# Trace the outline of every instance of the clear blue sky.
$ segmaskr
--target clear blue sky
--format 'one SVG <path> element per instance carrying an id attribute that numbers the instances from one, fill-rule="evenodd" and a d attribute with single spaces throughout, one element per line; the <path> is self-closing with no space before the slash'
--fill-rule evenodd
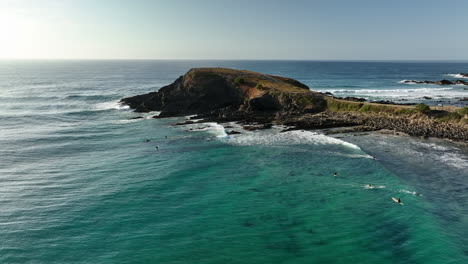
<path id="1" fill-rule="evenodd" d="M 245 0 L 101 0 L 0 0 L 0 58 L 143 59 L 274 59 L 351 60 L 468 60 L 468 1 L 464 0 L 340 0 L 281 1 Z"/>

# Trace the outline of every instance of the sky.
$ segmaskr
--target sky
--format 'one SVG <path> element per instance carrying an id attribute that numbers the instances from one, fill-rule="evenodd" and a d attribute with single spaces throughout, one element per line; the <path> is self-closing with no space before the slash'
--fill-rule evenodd
<path id="1" fill-rule="evenodd" d="M 464 0 L 311 0 L 256 0 L 40 0 L 0 0 L 0 59 L 235 59 L 296 60 L 468 60 L 468 1 Z"/>

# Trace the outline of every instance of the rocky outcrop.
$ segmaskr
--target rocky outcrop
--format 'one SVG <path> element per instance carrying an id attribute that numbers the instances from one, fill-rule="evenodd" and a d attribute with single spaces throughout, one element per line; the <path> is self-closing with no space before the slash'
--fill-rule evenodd
<path id="1" fill-rule="evenodd" d="M 293 79 L 247 71 L 219 68 L 197 68 L 191 70 L 171 84 L 162 88 L 158 91 L 122 99 L 121 103 L 127 104 L 138 112 L 161 111 L 160 117 L 164 117 L 197 114 L 208 112 L 228 107 L 232 109 L 240 109 L 244 111 L 321 111 L 325 105 L 324 95 L 310 91 L 307 86 Z"/>
<path id="2" fill-rule="evenodd" d="M 435 81 L 430 81 L 424 80 L 426 81 L 407 80 L 403 80 L 402 83 L 411 84 L 426 84 L 445 85 L 468 85 L 468 82 L 461 80 L 452 81 L 444 79 L 445 80 Z"/>

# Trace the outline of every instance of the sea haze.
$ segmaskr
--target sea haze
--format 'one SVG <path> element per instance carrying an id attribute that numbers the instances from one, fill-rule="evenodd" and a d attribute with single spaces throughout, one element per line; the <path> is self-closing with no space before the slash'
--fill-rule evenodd
<path id="1" fill-rule="evenodd" d="M 467 106 L 468 89 L 461 85 L 444 86 L 421 84 L 403 84 L 401 80 L 421 80 L 462 79 L 458 74 L 468 72 L 468 62 L 354 62 L 286 61 L 1 61 L 0 66 L 0 240 L 0 263 L 298 263 L 468 263 L 468 149 L 466 145 L 440 140 L 429 140 L 376 133 L 326 136 L 316 131 L 292 131 L 281 133 L 282 127 L 259 131 L 245 131 L 236 123 L 222 124 L 212 123 L 172 126 L 186 118 L 152 119 L 156 113 L 138 114 L 117 103 L 121 98 L 156 90 L 170 83 L 193 67 L 229 67 L 294 78 L 321 92 L 330 92 L 337 96 L 363 97 L 372 100 L 392 100 L 403 103 L 422 102 L 433 105 L 437 104 Z M 400 198 L 405 205 L 394 204 L 392 197 Z M 242 131 L 237 135 L 226 135 L 229 130 Z"/>

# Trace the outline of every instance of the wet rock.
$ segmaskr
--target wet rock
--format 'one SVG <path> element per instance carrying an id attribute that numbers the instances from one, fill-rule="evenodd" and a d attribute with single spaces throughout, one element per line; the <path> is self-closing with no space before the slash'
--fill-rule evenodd
<path id="1" fill-rule="evenodd" d="M 264 124 L 252 124 L 244 125 L 243 128 L 244 129 L 248 131 L 253 131 L 258 130 L 269 129 L 273 126 L 272 125 L 271 123 L 268 123 Z"/>
<path id="2" fill-rule="evenodd" d="M 363 98 L 351 97 L 346 97 L 342 98 L 338 98 L 341 99 L 349 101 L 360 102 L 366 102 L 367 100 Z"/>
<path id="3" fill-rule="evenodd" d="M 187 125 L 191 124 L 195 124 L 195 122 L 191 120 L 185 120 L 187 121 L 175 123 L 174 125 L 176 126 Z"/>
<path id="4" fill-rule="evenodd" d="M 228 131 L 227 134 L 230 135 L 240 134 L 242 133 L 237 131 L 231 130 L 233 131 Z"/>
<path id="5" fill-rule="evenodd" d="M 457 80 L 456 79 L 455 84 L 462 85 L 468 85 L 468 82 L 466 81 L 461 80 Z"/>
<path id="6" fill-rule="evenodd" d="M 423 81 L 411 80 L 406 80 L 402 81 L 402 83 L 413 84 L 411 83 L 420 84 L 426 84 L 445 85 L 452 85 L 456 84 L 463 85 L 468 85 L 468 82 L 461 80 L 457 80 L 454 82 L 444 79 L 443 80 L 437 81 L 426 81 L 428 80 Z"/>

